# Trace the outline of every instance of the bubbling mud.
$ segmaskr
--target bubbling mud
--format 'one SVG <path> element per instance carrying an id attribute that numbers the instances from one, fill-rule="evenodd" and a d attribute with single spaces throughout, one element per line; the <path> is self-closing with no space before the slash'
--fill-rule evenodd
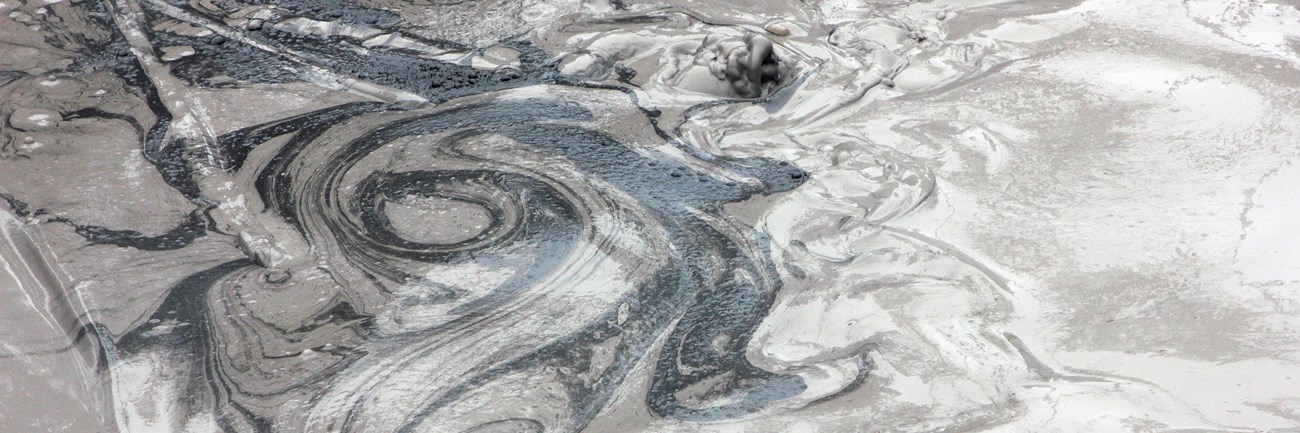
<path id="1" fill-rule="evenodd" d="M 1060 366 L 1031 324 L 1043 302 L 1000 265 L 965 244 L 937 235 L 957 206 L 979 207 L 952 180 L 1000 174 L 1023 134 L 1006 125 L 976 124 L 956 105 L 938 119 L 879 110 L 880 103 L 907 104 L 965 86 L 1038 54 L 1023 42 L 1070 31 L 1077 23 L 1049 13 L 1071 6 L 1059 1 L 1036 6 L 767 1 L 741 5 L 718 2 L 311 2 L 115 0 L 29 4 L 0 1 L 5 45 L 41 47 L 1 54 L 0 100 L 12 103 L 0 141 L 0 171 L 20 174 L 1 184 L 0 281 L 32 301 L 3 312 L 13 323 L 39 318 L 39 338 L 6 342 L 0 368 L 33 370 L 48 361 L 74 372 L 63 395 L 23 382 L 23 388 L 82 404 L 73 412 L 0 420 L 0 426 L 76 425 L 86 431 L 362 432 L 855 431 L 1028 431 L 1057 416 L 1102 410 L 1097 432 L 1130 425 L 1222 428 L 1150 382 Z M 984 16 L 1050 14 L 1030 30 L 974 32 Z M 1062 397 L 1084 408 L 1072 412 L 1055 404 Z"/>

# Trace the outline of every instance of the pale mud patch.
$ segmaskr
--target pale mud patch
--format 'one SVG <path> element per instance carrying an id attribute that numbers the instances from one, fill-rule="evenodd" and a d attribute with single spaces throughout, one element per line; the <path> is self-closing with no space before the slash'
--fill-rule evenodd
<path id="1" fill-rule="evenodd" d="M 424 198 L 406 197 L 386 205 L 387 219 L 404 238 L 422 242 L 442 244 L 454 244 L 474 238 L 484 231 L 491 222 L 491 217 L 488 211 L 480 205 L 446 198 Z"/>
<path id="2" fill-rule="evenodd" d="M 1042 334 L 1067 370 L 1101 372 L 1150 381 L 1223 425 L 1294 426 L 1293 401 L 1277 383 L 1295 374 L 1294 306 L 1289 296 L 1277 294 L 1297 282 L 1274 271 L 1269 283 L 1242 281 L 1240 251 L 1246 247 L 1258 261 L 1288 257 L 1288 251 L 1249 235 L 1254 198 L 1293 163 L 1296 149 L 1278 144 L 1294 141 L 1298 131 L 1283 120 L 1295 116 L 1297 107 L 1286 84 L 1297 75 L 1295 68 L 1274 62 L 1270 53 L 1243 55 L 1220 39 L 1174 29 L 1187 19 L 1178 14 L 1131 33 L 1084 30 L 1061 42 L 1077 47 L 1028 60 L 950 93 L 901 105 L 906 117 L 955 113 L 976 124 L 1005 122 L 1028 135 L 1006 137 L 1003 171 L 992 175 L 943 167 L 937 175 L 962 187 L 940 189 L 939 198 L 948 197 L 950 217 L 932 220 L 941 237 L 975 247 L 993 261 L 1014 268 L 1019 280 L 1043 301 Z M 1238 392 L 1218 398 L 1182 385 L 1190 383 Z M 1179 31 L 1179 37 L 1138 42 L 1147 31 L 1165 36 Z M 1125 15 L 1099 15 L 1098 24 L 1110 25 Z M 1284 234 L 1282 227 L 1266 225 L 1259 230 Z M 1277 206 L 1280 216 L 1290 207 Z"/>

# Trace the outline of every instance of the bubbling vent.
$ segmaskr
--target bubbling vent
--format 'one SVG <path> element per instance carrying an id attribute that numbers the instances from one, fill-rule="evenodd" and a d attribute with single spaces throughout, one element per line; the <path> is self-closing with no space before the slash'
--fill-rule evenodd
<path id="1" fill-rule="evenodd" d="M 755 34 L 750 34 L 745 37 L 744 47 L 730 51 L 726 59 L 723 79 L 727 81 L 736 94 L 746 98 L 759 98 L 770 92 L 781 81 L 780 63 L 770 40 L 763 36 Z"/>

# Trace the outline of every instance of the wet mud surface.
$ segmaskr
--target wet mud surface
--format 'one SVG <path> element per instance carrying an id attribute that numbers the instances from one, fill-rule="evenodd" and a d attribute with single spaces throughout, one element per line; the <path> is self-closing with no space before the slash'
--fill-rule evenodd
<path id="1" fill-rule="evenodd" d="M 1020 2 L 754 1 L 468 1 L 0 0 L 0 430 L 20 432 L 913 432 L 1290 431 L 1300 427 L 1300 249 L 1296 249 L 1300 136 L 1300 5 L 1277 1 L 1159 1 L 1143 6 L 1107 0 Z"/>

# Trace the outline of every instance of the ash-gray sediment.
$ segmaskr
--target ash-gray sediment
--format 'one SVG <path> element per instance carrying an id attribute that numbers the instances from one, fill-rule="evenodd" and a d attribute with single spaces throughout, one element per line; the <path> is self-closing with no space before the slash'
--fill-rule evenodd
<path id="1" fill-rule="evenodd" d="M 1268 429 L 1300 426 L 1296 399 L 1262 377 L 1296 372 L 1292 286 L 1300 277 L 1278 269 L 1287 248 L 1266 241 L 1278 231 L 1296 149 L 1256 144 L 1294 141 L 1299 59 L 1294 51 L 1300 12 L 1266 2 L 1194 2 L 1153 9 L 1168 22 L 1152 25 L 1107 0 L 1018 3 L 827 1 L 352 1 L 2 0 L 0 9 L 0 292 L 11 305 L 0 310 L 0 381 L 10 395 L 31 397 L 0 412 L 0 431 L 170 432 L 769 431 L 1123 431 Z M 1152 180 L 1198 172 L 1245 192 L 1245 207 L 1186 206 L 1207 194 Z M 1255 385 L 1211 405 L 1166 371 L 1197 371 L 1208 378 L 1249 376 Z M 1181 302 L 1249 323 L 1208 326 L 1186 319 Z M 1163 208 L 1185 210 L 1187 225 L 1151 225 Z M 1229 96 L 1230 115 L 1215 110 L 1212 95 Z M 1174 255 L 1161 255 L 1161 239 L 1181 239 Z M 1156 208 L 1132 196 L 1150 188 Z M 1181 226 L 1211 227 L 1199 238 Z"/>

